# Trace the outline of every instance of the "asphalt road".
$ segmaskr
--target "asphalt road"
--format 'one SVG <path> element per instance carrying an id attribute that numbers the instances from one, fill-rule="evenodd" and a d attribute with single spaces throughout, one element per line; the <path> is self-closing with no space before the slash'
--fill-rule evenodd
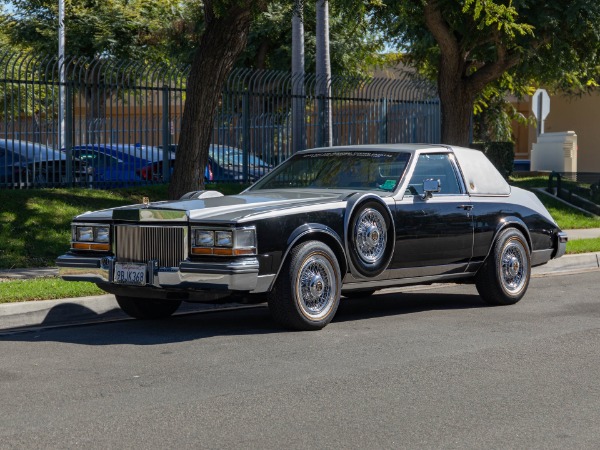
<path id="1" fill-rule="evenodd" d="M 320 332 L 284 332 L 274 326 L 265 307 L 185 316 L 162 322 L 127 321 L 0 335 L 0 449 L 9 448 L 287 448 L 598 448 L 600 437 L 600 272 L 535 278 L 524 300 L 513 307 L 484 307 L 472 286 L 451 286 L 344 301 L 334 322 Z"/>

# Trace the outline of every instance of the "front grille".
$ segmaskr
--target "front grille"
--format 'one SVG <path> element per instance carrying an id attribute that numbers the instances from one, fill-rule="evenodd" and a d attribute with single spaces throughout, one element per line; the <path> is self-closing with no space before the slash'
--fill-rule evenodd
<path id="1" fill-rule="evenodd" d="M 160 267 L 178 267 L 181 261 L 187 258 L 186 227 L 137 226 L 123 225 L 117 225 L 115 228 L 115 235 L 116 257 L 118 262 L 147 262 L 150 260 L 157 260 Z"/>

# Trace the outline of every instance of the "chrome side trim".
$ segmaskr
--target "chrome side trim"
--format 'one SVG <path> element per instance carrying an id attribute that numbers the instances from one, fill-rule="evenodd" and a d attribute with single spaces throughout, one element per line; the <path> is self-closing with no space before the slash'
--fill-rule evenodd
<path id="1" fill-rule="evenodd" d="M 378 276 L 367 281 L 380 282 L 408 279 L 414 279 L 433 276 L 459 275 L 465 273 L 469 263 L 457 263 L 438 266 L 430 266 L 388 269 Z M 353 274 L 347 273 L 343 280 L 344 284 L 364 283 L 365 282 L 363 278 L 356 278 Z"/>
<path id="2" fill-rule="evenodd" d="M 400 279 L 392 279 L 377 281 L 364 281 L 357 283 L 345 283 L 341 286 L 343 291 L 347 291 L 371 289 L 377 289 L 416 284 L 423 284 L 437 282 L 443 282 L 466 279 L 474 276 L 476 273 L 470 272 L 468 273 L 464 273 L 441 275 L 419 277 L 415 277 Z"/>

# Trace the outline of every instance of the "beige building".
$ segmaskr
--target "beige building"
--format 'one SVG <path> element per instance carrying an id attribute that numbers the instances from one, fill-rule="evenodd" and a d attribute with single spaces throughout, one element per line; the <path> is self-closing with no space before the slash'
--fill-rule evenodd
<path id="1" fill-rule="evenodd" d="M 579 172 L 600 172 L 600 89 L 588 95 L 578 96 L 550 95 L 550 112 L 545 121 L 545 132 L 556 132 L 573 131 L 577 134 L 578 150 L 578 157 L 577 166 Z M 513 129 L 515 141 L 515 159 L 530 159 L 532 144 L 536 142 L 537 135 L 535 126 L 515 125 Z M 529 116 L 532 110 L 531 99 L 527 102 L 518 102 L 516 106 L 519 112 Z"/>

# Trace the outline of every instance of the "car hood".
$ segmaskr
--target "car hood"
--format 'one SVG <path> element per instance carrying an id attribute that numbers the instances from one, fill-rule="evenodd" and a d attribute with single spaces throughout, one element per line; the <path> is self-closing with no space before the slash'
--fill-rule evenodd
<path id="1" fill-rule="evenodd" d="M 267 191 L 201 199 L 154 202 L 145 205 L 141 204 L 93 212 L 85 213 L 75 218 L 81 220 L 108 220 L 143 221 L 175 221 L 188 220 L 202 222 L 210 222 L 231 223 L 248 221 L 257 219 L 264 215 L 283 214 L 287 210 L 318 205 L 333 204 L 345 201 L 354 191 L 345 190 L 327 191 L 323 190 L 303 191 L 285 190 L 287 191 Z"/>

